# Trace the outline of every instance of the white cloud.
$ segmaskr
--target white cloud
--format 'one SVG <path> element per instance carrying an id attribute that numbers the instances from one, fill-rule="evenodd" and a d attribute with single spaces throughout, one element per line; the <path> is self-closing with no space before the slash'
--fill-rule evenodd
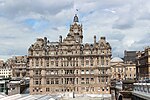
<path id="1" fill-rule="evenodd" d="M 79 20 L 83 25 L 84 42 L 88 42 L 93 43 L 93 36 L 97 34 L 97 42 L 101 36 L 106 36 L 107 41 L 111 44 L 113 52 L 113 56 L 123 55 L 124 50 L 142 50 L 144 46 L 150 45 L 148 38 L 150 33 L 150 1 L 146 0 L 124 0 L 126 1 L 118 0 L 60 0 L 62 1 L 51 0 L 0 0 L 0 41 L 0 56 L 5 58 L 9 56 L 16 55 L 26 55 L 29 47 L 32 43 L 34 43 L 37 37 L 47 37 L 51 41 L 58 41 L 60 35 L 62 35 L 64 39 L 69 30 L 69 27 L 73 19 L 73 17 L 76 12 L 75 10 L 78 9 Z"/>

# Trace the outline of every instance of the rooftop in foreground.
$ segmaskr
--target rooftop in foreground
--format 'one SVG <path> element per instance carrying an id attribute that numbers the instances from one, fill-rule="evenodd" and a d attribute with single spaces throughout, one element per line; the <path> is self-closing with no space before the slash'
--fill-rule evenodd
<path id="1" fill-rule="evenodd" d="M 100 99 L 104 98 L 108 100 L 111 100 L 111 95 L 109 94 L 102 94 L 104 95 L 99 94 L 95 95 L 97 94 L 91 94 L 81 95 L 81 94 L 76 96 L 75 98 L 65 97 L 64 98 L 64 94 L 56 95 L 45 95 L 47 94 L 43 95 L 37 95 L 23 94 L 18 94 L 9 96 L 5 96 L 1 94 L 0 93 L 0 98 L 1 96 L 0 100 L 96 100 L 102 98 Z"/>

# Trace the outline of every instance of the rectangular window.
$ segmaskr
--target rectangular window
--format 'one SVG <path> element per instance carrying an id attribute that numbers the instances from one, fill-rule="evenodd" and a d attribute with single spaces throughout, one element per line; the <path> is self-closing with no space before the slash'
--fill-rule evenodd
<path id="1" fill-rule="evenodd" d="M 97 65 L 99 65 L 99 58 L 97 56 Z"/>
<path id="2" fill-rule="evenodd" d="M 94 91 L 94 87 L 91 87 L 91 90 Z"/>
<path id="3" fill-rule="evenodd" d="M 76 74 L 78 74 L 78 70 L 76 70 Z"/>
<path id="4" fill-rule="evenodd" d="M 35 84 L 38 85 L 38 80 L 37 81 L 36 79 Z"/>
<path id="5" fill-rule="evenodd" d="M 81 74 L 84 74 L 84 70 L 83 71 L 82 69 Z"/>
<path id="6" fill-rule="evenodd" d="M 55 62 L 56 66 L 58 66 L 58 61 Z"/>
<path id="7" fill-rule="evenodd" d="M 86 66 L 90 65 L 89 64 L 89 60 L 86 60 Z"/>
<path id="8" fill-rule="evenodd" d="M 54 65 L 54 61 L 51 61 L 51 65 L 53 66 Z"/>
<path id="9" fill-rule="evenodd" d="M 78 66 L 78 61 L 76 61 L 76 66 Z"/>
<path id="10" fill-rule="evenodd" d="M 118 72 L 120 72 L 120 68 L 118 68 Z"/>
<path id="11" fill-rule="evenodd" d="M 102 71 L 102 74 L 105 74 L 104 68 Z"/>
<path id="12" fill-rule="evenodd" d="M 89 70 L 86 70 L 86 74 L 89 74 Z"/>
<path id="13" fill-rule="evenodd" d="M 104 57 L 101 57 L 101 65 L 104 65 Z"/>
<path id="14" fill-rule="evenodd" d="M 34 79 L 34 84 L 36 85 L 40 85 L 41 83 L 41 79 Z"/>
<path id="15" fill-rule="evenodd" d="M 41 75 L 41 70 L 35 70 L 34 73 L 36 75 Z"/>
<path id="16" fill-rule="evenodd" d="M 84 58 L 82 58 L 81 61 L 81 65 L 84 66 Z"/>
<path id="17" fill-rule="evenodd" d="M 55 84 L 59 84 L 59 81 L 57 77 L 55 80 Z"/>
<path id="18" fill-rule="evenodd" d="M 104 89 L 103 87 L 102 91 L 106 90 Z"/>
<path id="19" fill-rule="evenodd" d="M 49 60 L 47 58 L 46 62 L 46 66 L 49 67 Z"/>
<path id="20" fill-rule="evenodd" d="M 82 87 L 81 90 L 85 90 L 85 87 Z"/>
<path id="21" fill-rule="evenodd" d="M 37 58 L 36 60 L 36 67 L 40 66 L 39 65 L 39 62 Z"/>
<path id="22" fill-rule="evenodd" d="M 80 79 L 83 81 L 84 81 L 84 78 Z"/>
<path id="23" fill-rule="evenodd" d="M 109 65 L 109 61 L 107 60 L 106 59 L 106 64 Z"/>
<path id="24" fill-rule="evenodd" d="M 102 77 L 101 81 L 102 79 L 102 82 L 104 82 L 104 78 Z"/>
<path id="25" fill-rule="evenodd" d="M 92 57 L 90 62 L 92 67 L 93 65 L 93 58 Z"/>
<path id="26" fill-rule="evenodd" d="M 94 78 L 91 78 L 91 81 L 94 81 Z"/>
<path id="27" fill-rule="evenodd" d="M 78 79 L 77 77 L 76 82 L 78 85 Z"/>
<path id="28" fill-rule="evenodd" d="M 98 81 L 100 84 L 100 77 L 98 77 Z"/>
<path id="29" fill-rule="evenodd" d="M 46 88 L 46 92 L 49 92 L 51 90 L 48 88 Z"/>
<path id="30" fill-rule="evenodd" d="M 51 71 L 51 75 L 54 75 L 54 71 L 52 69 Z"/>
<path id="31" fill-rule="evenodd" d="M 51 84 L 54 84 L 54 79 L 52 78 L 51 80 Z"/>
<path id="32" fill-rule="evenodd" d="M 91 70 L 91 74 L 94 74 L 94 70 Z"/>
<path id="33" fill-rule="evenodd" d="M 86 78 L 86 84 L 89 84 L 89 78 Z"/>
<path id="34" fill-rule="evenodd" d="M 63 61 L 61 61 L 61 66 L 63 66 Z"/>
<path id="35" fill-rule="evenodd" d="M 107 87 L 106 91 L 108 91 L 110 89 Z"/>
<path id="36" fill-rule="evenodd" d="M 48 78 L 47 80 L 46 78 L 46 84 L 49 84 L 50 83 Z"/>
<path id="37" fill-rule="evenodd" d="M 86 92 L 90 91 L 89 90 L 89 87 L 86 87 Z"/>

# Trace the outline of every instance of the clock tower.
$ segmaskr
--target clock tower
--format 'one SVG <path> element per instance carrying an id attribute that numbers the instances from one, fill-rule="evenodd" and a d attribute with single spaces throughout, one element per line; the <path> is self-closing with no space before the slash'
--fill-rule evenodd
<path id="1" fill-rule="evenodd" d="M 73 21 L 73 22 L 70 26 L 70 28 L 69 32 L 71 36 L 73 36 L 76 41 L 76 42 L 81 43 L 82 43 L 83 36 L 82 31 L 83 33 L 82 28 L 82 24 L 79 23 L 79 20 L 77 14 L 75 14 Z"/>

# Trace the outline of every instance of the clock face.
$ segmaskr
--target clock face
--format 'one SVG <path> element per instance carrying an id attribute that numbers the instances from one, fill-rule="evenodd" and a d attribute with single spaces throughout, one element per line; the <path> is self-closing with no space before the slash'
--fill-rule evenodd
<path id="1" fill-rule="evenodd" d="M 78 29 L 74 29 L 74 33 L 77 33 L 78 31 Z"/>

